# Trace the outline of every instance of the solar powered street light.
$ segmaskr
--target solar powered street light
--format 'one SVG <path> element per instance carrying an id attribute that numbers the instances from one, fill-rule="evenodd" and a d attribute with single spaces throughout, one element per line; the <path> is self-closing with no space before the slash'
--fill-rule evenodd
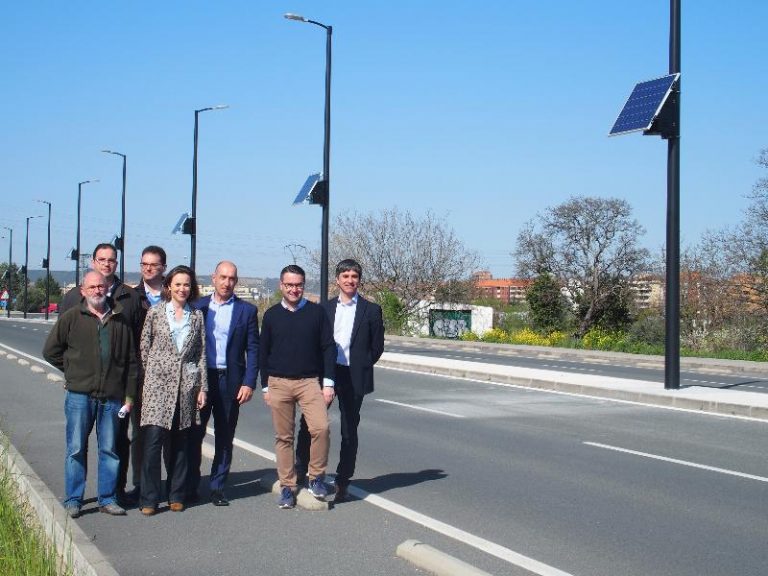
<path id="1" fill-rule="evenodd" d="M 657 135 L 668 141 L 667 170 L 667 225 L 666 232 L 665 359 L 665 389 L 678 389 L 680 385 L 680 312 L 680 179 L 679 172 L 680 150 L 680 112 L 681 24 L 680 20 L 681 0 L 670 0 L 669 74 L 663 77 L 639 83 L 635 87 L 611 130 L 610 135 L 624 134 L 640 130 L 645 135 Z"/>
<path id="2" fill-rule="evenodd" d="M 325 88 L 324 135 L 322 180 L 315 184 L 322 186 L 315 190 L 316 200 L 310 203 L 318 204 L 322 206 L 320 281 L 320 301 L 325 302 L 328 298 L 328 253 L 329 219 L 330 175 L 330 112 L 332 45 L 332 27 L 317 21 L 308 19 L 298 14 L 286 13 L 284 17 L 290 20 L 308 23 L 321 27 L 326 31 L 326 55 Z"/>

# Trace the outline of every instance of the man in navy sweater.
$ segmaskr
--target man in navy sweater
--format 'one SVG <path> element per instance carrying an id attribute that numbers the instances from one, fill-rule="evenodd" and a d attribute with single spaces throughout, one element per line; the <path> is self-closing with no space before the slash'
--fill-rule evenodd
<path id="1" fill-rule="evenodd" d="M 275 439 L 275 450 L 280 487 L 279 508 L 294 508 L 297 479 L 294 464 L 294 443 L 296 404 L 300 406 L 307 423 L 311 440 L 308 466 L 309 492 L 318 499 L 323 499 L 328 495 L 324 480 L 329 450 L 330 436 L 327 409 L 334 397 L 334 376 L 336 349 L 332 328 L 322 307 L 303 298 L 305 279 L 305 271 L 297 265 L 289 265 L 282 270 L 280 277 L 281 302 L 268 309 L 263 317 L 259 354 L 263 400 L 271 408 Z"/>

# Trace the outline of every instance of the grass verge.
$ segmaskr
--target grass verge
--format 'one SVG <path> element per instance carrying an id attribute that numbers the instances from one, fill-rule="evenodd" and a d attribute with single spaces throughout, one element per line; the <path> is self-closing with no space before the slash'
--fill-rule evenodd
<path id="1" fill-rule="evenodd" d="M 57 552 L 54 545 L 50 544 L 29 505 L 20 499 L 18 486 L 13 476 L 4 464 L 7 456 L 7 446 L 0 446 L 0 575 L 17 576 L 72 576 L 72 572 L 66 567 Z"/>

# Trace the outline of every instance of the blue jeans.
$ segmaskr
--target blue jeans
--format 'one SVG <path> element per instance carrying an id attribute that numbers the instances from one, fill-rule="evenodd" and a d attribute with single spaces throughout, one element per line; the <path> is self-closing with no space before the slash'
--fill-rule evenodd
<path id="1" fill-rule="evenodd" d="M 95 423 L 96 427 L 98 450 L 98 506 L 104 506 L 116 502 L 115 490 L 119 471 L 119 458 L 116 451 L 116 439 L 119 427 L 118 415 L 121 405 L 120 401 L 111 399 L 101 400 L 93 399 L 87 394 L 67 391 L 65 397 L 66 437 L 65 470 L 65 506 L 82 505 L 86 482 L 88 439 Z"/>

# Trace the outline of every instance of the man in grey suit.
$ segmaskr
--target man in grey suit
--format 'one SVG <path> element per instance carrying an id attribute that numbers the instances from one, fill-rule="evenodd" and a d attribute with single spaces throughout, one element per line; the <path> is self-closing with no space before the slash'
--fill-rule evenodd
<path id="1" fill-rule="evenodd" d="M 362 277 L 362 266 L 354 260 L 345 258 L 336 265 L 336 282 L 339 289 L 339 296 L 323 304 L 333 329 L 337 348 L 336 371 L 336 395 L 339 402 L 341 429 L 341 445 L 335 483 L 336 489 L 335 502 L 343 502 L 349 498 L 348 487 L 355 470 L 358 447 L 358 429 L 363 398 L 374 390 L 374 366 L 384 351 L 384 328 L 382 310 L 379 305 L 369 301 L 357 294 Z M 305 476 L 309 457 L 309 436 L 305 422 L 302 418 L 296 450 L 296 468 L 299 479 Z"/>

